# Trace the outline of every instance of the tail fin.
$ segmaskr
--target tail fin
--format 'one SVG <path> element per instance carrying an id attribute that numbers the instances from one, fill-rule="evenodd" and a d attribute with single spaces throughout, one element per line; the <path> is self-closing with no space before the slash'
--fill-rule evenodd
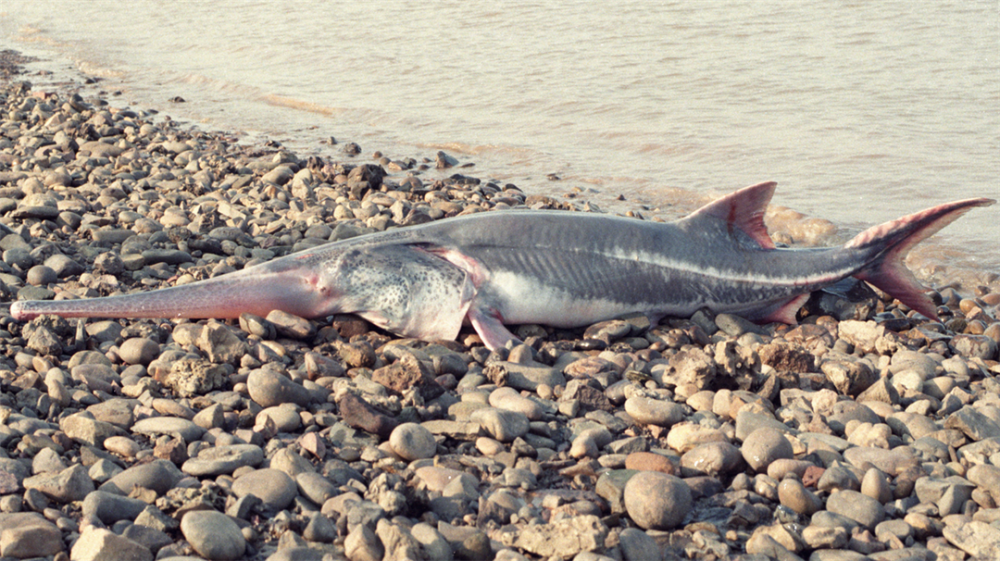
<path id="1" fill-rule="evenodd" d="M 942 204 L 868 229 L 859 234 L 844 246 L 849 249 L 878 249 L 869 264 L 855 276 L 879 288 L 928 318 L 938 319 L 934 305 L 910 270 L 904 265 L 903 260 L 912 247 L 940 230 L 974 207 L 993 205 L 995 200 L 978 198 Z"/>

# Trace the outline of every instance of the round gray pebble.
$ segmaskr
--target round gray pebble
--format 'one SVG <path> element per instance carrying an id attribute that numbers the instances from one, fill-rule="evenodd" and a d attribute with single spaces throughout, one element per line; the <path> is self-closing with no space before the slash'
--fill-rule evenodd
<path id="1" fill-rule="evenodd" d="M 629 479 L 625 486 L 623 495 L 625 508 L 628 514 L 637 525 L 645 529 L 669 530 L 681 524 L 692 506 L 692 494 L 687 484 L 679 478 L 660 472 L 640 472 Z"/>
<path id="2" fill-rule="evenodd" d="M 791 444 L 784 436 L 782 432 L 774 428 L 768 427 L 761 427 L 752 432 L 744 441 L 740 449 L 742 455 L 749 466 L 758 473 L 766 472 L 767 467 L 774 461 L 781 458 L 794 458 L 794 453 Z"/>
<path id="3" fill-rule="evenodd" d="M 244 474 L 235 480 L 232 487 L 233 493 L 240 497 L 252 494 L 260 498 L 266 507 L 273 510 L 281 510 L 291 504 L 298 492 L 295 482 L 284 472 L 273 469 L 261 469 Z"/>
<path id="4" fill-rule="evenodd" d="M 392 449 L 399 456 L 408 461 L 433 457 L 437 450 L 437 444 L 433 434 L 426 428 L 416 423 L 403 423 L 394 429 L 390 435 L 389 442 Z"/>
<path id="5" fill-rule="evenodd" d="M 246 549 L 246 541 L 238 526 L 229 516 L 215 511 L 203 510 L 197 510 L 186 513 L 180 522 L 180 528 L 185 538 L 198 554 L 210 560 L 234 560 L 243 557 Z"/>
<path id="6" fill-rule="evenodd" d="M 148 338 L 137 337 L 128 339 L 119 347 L 119 355 L 124 362 L 128 364 L 140 364 L 147 365 L 154 360 L 160 355 L 160 346 Z"/>

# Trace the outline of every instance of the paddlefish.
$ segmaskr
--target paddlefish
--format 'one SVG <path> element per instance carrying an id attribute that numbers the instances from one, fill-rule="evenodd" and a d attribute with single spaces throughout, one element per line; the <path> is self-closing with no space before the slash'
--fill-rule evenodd
<path id="1" fill-rule="evenodd" d="M 90 299 L 13 302 L 10 313 L 19 321 L 47 314 L 70 317 L 135 318 L 238 318 L 243 312 L 264 316 L 276 309 L 307 318 L 320 318 L 341 313 L 353 313 L 396 335 L 426 340 L 456 340 L 464 324 L 471 325 L 486 346 L 493 350 L 517 339 L 505 325 L 539 324 L 562 328 L 579 327 L 640 311 L 655 323 L 666 316 L 687 317 L 701 309 L 736 314 L 757 322 L 796 323 L 796 313 L 814 291 L 852 276 L 874 285 L 926 317 L 937 319 L 936 308 L 902 260 L 912 247 L 973 208 L 995 203 L 985 197 L 947 203 L 864 230 L 841 247 L 777 249 L 764 224 L 764 213 L 777 184 L 768 182 L 746 187 L 714 201 L 678 221 L 661 223 L 594 213 L 533 210 L 511 210 L 476 213 L 330 243 L 217 277 L 149 292 Z"/>

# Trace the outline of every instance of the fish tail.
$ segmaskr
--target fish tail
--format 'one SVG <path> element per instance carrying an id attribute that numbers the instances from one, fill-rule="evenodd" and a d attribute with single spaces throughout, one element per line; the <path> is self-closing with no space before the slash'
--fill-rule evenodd
<path id="1" fill-rule="evenodd" d="M 872 251 L 872 257 L 865 266 L 855 277 L 865 281 L 884 291 L 926 317 L 937 320 L 936 307 L 924 291 L 925 289 L 903 262 L 909 251 L 917 244 L 940 230 L 974 207 L 994 205 L 994 199 L 978 198 L 942 204 L 868 229 L 856 236 L 845 245 L 845 249 Z"/>

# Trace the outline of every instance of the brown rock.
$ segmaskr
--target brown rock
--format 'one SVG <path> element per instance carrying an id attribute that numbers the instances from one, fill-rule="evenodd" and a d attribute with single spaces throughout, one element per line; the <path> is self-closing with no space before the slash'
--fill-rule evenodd
<path id="1" fill-rule="evenodd" d="M 663 455 L 649 452 L 635 452 L 628 455 L 625 460 L 625 468 L 640 471 L 653 471 L 660 472 L 672 475 L 676 475 L 676 471 L 673 464 L 670 459 Z"/>
<path id="2" fill-rule="evenodd" d="M 353 393 L 345 392 L 337 402 L 338 407 L 345 423 L 352 427 L 377 435 L 384 439 L 388 439 L 394 429 L 397 425 L 397 421 L 391 417 L 382 413 Z"/>
<path id="3" fill-rule="evenodd" d="M 768 365 L 780 372 L 812 372 L 814 368 L 815 357 L 808 351 L 799 347 L 777 342 L 773 342 L 762 346 L 757 350 L 761 363 Z"/>
<path id="4" fill-rule="evenodd" d="M 828 360 L 822 363 L 820 369 L 826 377 L 842 395 L 855 396 L 866 390 L 879 379 L 878 373 L 874 372 L 864 362 L 845 359 L 843 360 Z"/>
<path id="5" fill-rule="evenodd" d="M 406 354 L 394 363 L 373 371 L 371 377 L 373 381 L 384 386 L 394 393 L 401 394 L 412 388 L 420 388 L 421 395 L 426 399 L 432 399 L 442 394 L 444 390 L 436 383 L 432 369 L 421 362 L 411 355 Z"/>

